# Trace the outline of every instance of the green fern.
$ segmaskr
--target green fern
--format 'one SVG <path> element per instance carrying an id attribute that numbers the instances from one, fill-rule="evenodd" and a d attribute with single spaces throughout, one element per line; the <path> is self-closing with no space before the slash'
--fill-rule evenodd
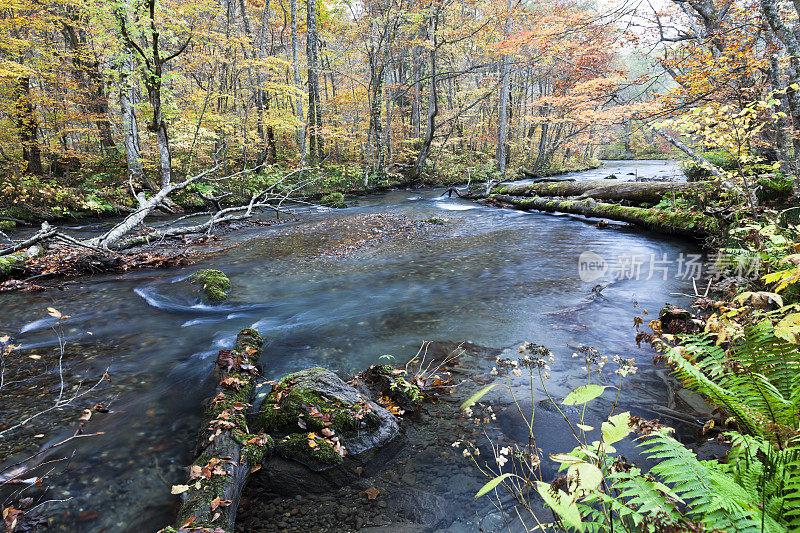
<path id="1" fill-rule="evenodd" d="M 640 446 L 646 448 L 648 457 L 660 461 L 649 471 L 671 487 L 673 491 L 686 503 L 685 515 L 710 530 L 733 531 L 739 532 L 749 531 L 784 532 L 787 528 L 761 510 L 761 497 L 757 491 L 749 491 L 737 481 L 736 477 L 730 473 L 728 465 L 714 461 L 700 461 L 693 452 L 665 432 L 655 432 L 643 438 Z"/>
<path id="2" fill-rule="evenodd" d="M 707 335 L 692 335 L 685 338 L 686 345 L 680 350 L 674 349 L 667 352 L 667 357 L 675 372 L 687 386 L 707 396 L 715 404 L 727 410 L 735 419 L 744 433 L 765 437 L 773 437 L 780 446 L 784 446 L 798 424 L 798 411 L 800 407 L 800 357 L 796 346 L 777 338 L 769 320 L 745 328 L 744 335 L 725 348 L 715 345 L 713 336 Z"/>

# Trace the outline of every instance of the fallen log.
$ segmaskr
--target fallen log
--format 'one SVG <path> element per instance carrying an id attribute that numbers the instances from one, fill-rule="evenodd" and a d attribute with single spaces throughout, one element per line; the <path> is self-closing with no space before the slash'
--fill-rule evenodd
<path id="1" fill-rule="evenodd" d="M 696 237 L 705 237 L 719 232 L 719 226 L 716 219 L 697 213 L 677 211 L 665 211 L 654 209 L 622 206 L 617 204 L 599 203 L 590 198 L 585 200 L 557 200 L 539 197 L 527 197 L 523 198 L 500 194 L 491 194 L 487 199 L 522 210 L 536 210 L 548 212 L 560 212 L 631 223 L 655 232 Z"/>
<path id="2" fill-rule="evenodd" d="M 195 529 L 215 531 L 233 532 L 240 494 L 251 472 L 260 468 L 262 461 L 269 458 L 275 446 L 274 441 L 269 435 L 262 433 L 250 434 L 247 425 L 247 411 L 256 395 L 258 376 L 255 364 L 261 355 L 262 338 L 256 330 L 248 328 L 239 332 L 234 350 L 221 350 L 215 363 L 215 369 L 219 382 L 216 393 L 205 410 L 195 452 L 196 458 L 190 467 L 187 484 L 174 486 L 172 492 L 183 495 L 183 500 L 176 524 L 175 530 Z M 163 531 L 175 531 L 169 527 Z"/>
<path id="3" fill-rule="evenodd" d="M 514 196 L 569 197 L 577 197 L 577 199 L 591 198 L 608 201 L 620 201 L 625 200 L 636 203 L 658 203 L 666 193 L 690 190 L 714 190 L 715 184 L 711 182 L 612 182 L 605 180 L 593 180 L 589 181 L 580 181 L 549 183 L 517 183 L 499 184 L 491 193 Z"/>

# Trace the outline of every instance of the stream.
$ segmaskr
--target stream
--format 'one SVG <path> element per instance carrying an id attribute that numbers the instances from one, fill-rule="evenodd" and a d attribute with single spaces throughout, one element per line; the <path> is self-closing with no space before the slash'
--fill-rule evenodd
<path id="1" fill-rule="evenodd" d="M 602 228 L 583 218 L 485 207 L 469 201 L 441 196 L 441 190 L 399 190 L 356 198 L 348 209 L 303 208 L 297 220 L 273 226 L 250 226 L 221 236 L 220 250 L 183 269 L 148 270 L 86 278 L 62 291 L 0 294 L 0 335 L 9 334 L 38 376 L 10 386 L 0 395 L 4 420 L 24 418 L 23 395 L 58 391 L 58 340 L 65 342 L 63 365 L 69 395 L 80 379 L 87 389 L 107 371 L 111 379 L 86 397 L 110 407 L 109 413 L 94 413 L 83 431 L 102 435 L 81 439 L 58 450 L 51 458 L 75 455 L 58 464 L 66 473 L 54 478 L 46 496 L 67 501 L 53 506 L 52 528 L 66 532 L 154 531 L 172 522 L 179 497 L 170 495 L 170 484 L 184 483 L 184 468 L 190 461 L 202 406 L 215 385 L 209 378 L 217 350 L 231 346 L 239 329 L 254 326 L 266 340 L 262 362 L 269 380 L 315 364 L 346 373 L 361 370 L 389 353 L 402 363 L 415 355 L 424 341 L 468 342 L 513 354 L 524 340 L 548 346 L 557 355 L 548 389 L 559 398 L 581 383 L 581 362 L 570 356 L 581 345 L 595 346 L 603 355 L 636 358 L 640 371 L 625 383 L 621 397 L 622 407 L 652 417 L 649 406 L 665 403 L 665 386 L 654 373 L 651 350 L 635 345 L 634 317 L 647 310 L 654 319 L 665 302 L 688 306 L 691 281 L 685 274 L 685 258 L 701 253 L 695 243 L 615 224 Z M 407 454 L 374 475 L 407 487 L 427 484 L 420 472 L 438 469 L 437 457 L 453 465 L 425 489 L 459 504 L 449 531 L 469 531 L 477 522 L 471 521 L 494 510 L 488 499 L 474 504 L 471 497 L 484 481 L 463 458 L 447 452 L 448 444 L 439 442 L 436 452 Z M 441 219 L 424 231 L 354 246 L 342 229 L 348 219 L 364 215 L 388 215 L 418 220 Z M 203 305 L 184 278 L 199 268 L 221 268 L 234 284 L 227 301 L 215 307 Z M 609 162 L 604 168 L 571 175 L 577 179 L 598 179 L 613 173 L 621 178 L 679 176 L 679 169 L 670 161 Z M 47 415 L 27 431 L 45 447 L 72 434 L 80 409 L 65 419 Z M 19 460 L 26 452 L 20 447 L 1 448 L 5 464 Z M 468 361 L 487 377 L 494 361 L 476 356 Z M 265 516 L 295 509 L 267 501 L 260 503 Z M 338 530 L 370 525 L 352 520 L 345 509 Z M 378 524 L 397 521 L 389 512 L 377 506 Z M 47 315 L 49 306 L 70 317 L 62 322 Z M 580 261 L 606 261 L 579 271 Z M 483 385 L 466 383 L 463 390 L 470 393 Z M 80 229 L 87 234 L 101 230 L 92 225 Z M 241 509 L 244 522 L 256 520 Z M 593 275 L 607 266 L 604 278 Z"/>

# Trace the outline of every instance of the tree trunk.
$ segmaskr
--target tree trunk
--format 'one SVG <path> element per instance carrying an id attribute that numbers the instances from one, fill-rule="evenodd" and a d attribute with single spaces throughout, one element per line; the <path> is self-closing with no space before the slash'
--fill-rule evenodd
<path id="1" fill-rule="evenodd" d="M 301 85 L 300 78 L 298 47 L 297 0 L 290 0 L 291 18 L 291 39 L 292 47 L 291 51 L 293 64 L 293 77 L 294 85 L 297 89 L 299 93 L 295 98 L 295 110 L 298 120 L 299 125 L 297 131 L 297 142 L 301 157 L 301 167 L 305 166 L 306 154 L 306 142 L 305 144 L 306 130 L 304 120 L 302 97 L 301 95 L 303 90 Z"/>
<path id="2" fill-rule="evenodd" d="M 800 91 L 794 88 L 800 83 L 800 40 L 794 30 L 787 25 L 781 18 L 777 0 L 760 0 L 761 7 L 763 16 L 775 36 L 782 42 L 789 54 L 789 60 L 786 70 L 788 80 L 786 95 L 789 106 L 789 113 L 792 119 L 792 123 L 795 134 L 792 139 L 795 162 L 794 167 L 798 169 L 797 161 L 800 156 L 800 139 L 797 134 L 800 130 Z M 797 6 L 795 2 L 796 15 L 800 15 Z"/>
<path id="3" fill-rule="evenodd" d="M 20 137 L 24 161 L 26 161 L 26 172 L 35 175 L 43 175 L 43 169 L 40 146 L 38 140 L 38 123 L 30 97 L 30 78 L 22 77 L 17 80 L 14 90 L 13 96 L 18 133 Z"/>
<path id="4" fill-rule="evenodd" d="M 430 148 L 435 135 L 436 124 L 435 120 L 438 114 L 439 109 L 438 104 L 437 77 L 437 39 L 438 13 L 432 7 L 428 31 L 431 44 L 429 53 L 430 59 L 430 70 L 431 74 L 430 89 L 426 127 L 426 133 L 421 146 L 411 174 L 411 180 L 418 180 L 422 175 L 426 161 L 430 152 Z"/>
<path id="5" fill-rule="evenodd" d="M 134 183 L 143 184 L 155 192 L 159 188 L 144 172 L 140 158 L 141 150 L 138 123 L 135 111 L 136 96 L 136 90 L 132 82 L 133 68 L 133 60 L 127 52 L 120 64 L 120 93 L 119 97 L 122 117 L 123 143 L 125 148 L 127 165 L 130 180 Z"/>
<path id="6" fill-rule="evenodd" d="M 246 414 L 236 406 L 251 404 L 255 398 L 257 375 L 253 370 L 242 370 L 242 365 L 254 366 L 261 355 L 263 341 L 257 331 L 247 328 L 238 333 L 233 353 L 233 366 L 228 370 L 222 351 L 215 364 L 214 377 L 219 380 L 219 385 L 202 418 L 206 425 L 200 428 L 194 463 L 190 468 L 186 491 L 182 495 L 183 500 L 176 524 L 177 530 L 190 519 L 192 528 L 206 528 L 233 533 L 240 495 L 250 473 L 271 455 L 274 444 L 273 438 L 263 434 L 249 434 L 246 422 Z M 230 377 L 239 380 L 239 385 L 235 390 L 223 382 Z"/>
<path id="7" fill-rule="evenodd" d="M 496 158 L 496 168 L 501 176 L 505 176 L 507 159 L 507 147 L 508 115 L 510 80 L 510 59 L 507 54 L 503 56 L 500 70 L 501 80 L 501 88 L 499 100 L 498 117 L 498 128 Z M 508 35 L 510 13 L 506 13 L 505 34 Z M 506 4 L 509 11 L 511 7 L 511 0 Z"/>
<path id="8" fill-rule="evenodd" d="M 719 226 L 715 219 L 703 215 L 634 207 L 628 207 L 615 204 L 599 203 L 591 199 L 583 200 L 556 200 L 538 197 L 522 198 L 504 195 L 489 195 L 488 199 L 522 210 L 536 210 L 548 212 L 560 212 L 581 215 L 591 218 L 599 218 L 631 223 L 652 231 L 673 235 L 681 235 L 702 238 L 712 234 L 719 234 Z"/>
<path id="9" fill-rule="evenodd" d="M 674 136 L 664 130 L 657 128 L 652 129 L 673 145 L 693 159 L 697 164 L 706 169 L 715 177 L 724 177 L 724 172 L 719 168 L 712 164 L 704 158 L 697 152 Z"/>
<path id="10" fill-rule="evenodd" d="M 492 191 L 495 194 L 514 196 L 573 197 L 578 199 L 591 198 L 608 201 L 621 201 L 625 200 L 637 203 L 658 203 L 666 193 L 690 190 L 711 190 L 716 186 L 710 182 L 696 182 L 692 183 L 674 182 L 619 182 L 607 180 L 583 181 L 548 183 L 519 183 L 501 184 Z"/>
<path id="11" fill-rule="evenodd" d="M 321 107 L 319 89 L 318 50 L 317 20 L 315 8 L 316 0 L 307 0 L 307 39 L 306 37 L 308 72 L 308 107 L 309 157 L 312 165 L 322 156 L 322 139 L 320 134 L 321 122 Z"/>

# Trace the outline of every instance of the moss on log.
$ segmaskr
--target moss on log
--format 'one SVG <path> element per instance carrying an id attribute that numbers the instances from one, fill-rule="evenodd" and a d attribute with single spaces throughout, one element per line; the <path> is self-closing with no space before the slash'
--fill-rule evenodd
<path id="1" fill-rule="evenodd" d="M 264 433 L 250 433 L 246 421 L 247 411 L 255 397 L 258 374 L 255 365 L 261 355 L 262 339 L 256 330 L 247 327 L 238 334 L 235 349 L 221 351 L 214 365 L 219 384 L 204 413 L 196 450 L 196 458 L 190 467 L 187 484 L 174 492 L 182 492 L 183 500 L 176 524 L 176 529 L 203 528 L 233 532 L 240 493 L 250 473 L 268 459 L 275 447 L 273 438 Z"/>
<path id="2" fill-rule="evenodd" d="M 665 194 L 672 192 L 714 190 L 716 186 L 713 182 L 696 182 L 692 183 L 674 182 L 610 182 L 606 180 L 593 180 L 589 181 L 580 181 L 549 183 L 516 183 L 500 184 L 491 193 L 512 196 L 569 197 L 575 197 L 579 199 L 590 198 L 607 201 L 620 201 L 625 200 L 636 203 L 658 203 Z"/>
<path id="3" fill-rule="evenodd" d="M 508 195 L 492 194 L 487 198 L 523 210 L 536 210 L 548 212 L 560 212 L 631 223 L 655 232 L 696 237 L 705 237 L 719 232 L 719 225 L 716 219 L 699 213 L 676 211 L 665 211 L 653 209 L 623 206 L 615 204 L 599 203 L 591 199 L 583 200 L 556 200 L 548 198 L 534 197 L 528 197 L 522 198 Z"/>
<path id="4" fill-rule="evenodd" d="M 6 255 L 0 256 L 0 278 L 5 278 L 15 269 L 21 266 L 29 259 L 42 255 L 44 251 L 43 247 L 39 245 L 34 245 L 22 251 Z"/>

